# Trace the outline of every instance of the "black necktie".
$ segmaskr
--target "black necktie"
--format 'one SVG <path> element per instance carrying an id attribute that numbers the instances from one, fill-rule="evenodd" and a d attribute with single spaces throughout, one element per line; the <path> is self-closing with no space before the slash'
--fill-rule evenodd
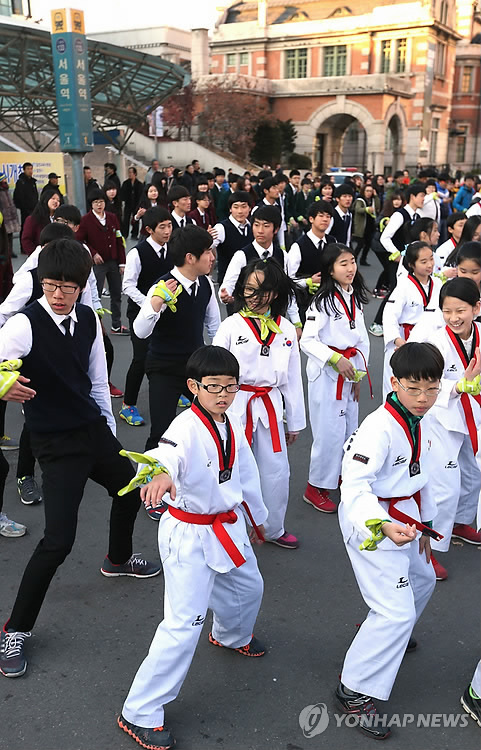
<path id="1" fill-rule="evenodd" d="M 415 223 L 415 222 L 419 217 L 419 216 L 416 212 L 413 214 L 412 221 L 411 223 Z"/>
<path id="2" fill-rule="evenodd" d="M 241 234 L 245 237 L 247 234 L 247 225 L 243 226 L 239 226 L 239 230 Z"/>
<path id="3" fill-rule="evenodd" d="M 269 257 L 269 253 L 267 250 L 262 253 L 262 257 L 263 259 L 267 259 Z"/>
<path id="4" fill-rule="evenodd" d="M 165 246 L 162 246 L 160 249 L 160 254 L 159 256 L 160 260 L 164 260 L 165 258 Z"/>
<path id="5" fill-rule="evenodd" d="M 191 297 L 194 298 L 196 297 L 197 288 L 197 284 L 198 283 L 194 282 L 191 287 Z"/>
<path id="6" fill-rule="evenodd" d="M 346 214 L 343 216 L 343 220 L 346 225 L 348 224 L 349 218 L 348 214 Z"/>
<path id="7" fill-rule="evenodd" d="M 185 218 L 182 218 L 180 222 L 180 226 L 183 228 L 185 225 Z"/>
<path id="8" fill-rule="evenodd" d="M 61 322 L 61 324 L 64 328 L 65 330 L 65 334 L 66 338 L 71 338 L 71 329 L 70 318 L 67 318 Z"/>

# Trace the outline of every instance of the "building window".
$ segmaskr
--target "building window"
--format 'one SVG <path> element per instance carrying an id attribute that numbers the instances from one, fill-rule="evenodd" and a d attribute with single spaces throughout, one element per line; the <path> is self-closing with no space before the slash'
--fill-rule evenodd
<path id="1" fill-rule="evenodd" d="M 381 73 L 389 73 L 391 64 L 391 40 L 386 40 L 381 43 Z"/>
<path id="2" fill-rule="evenodd" d="M 246 52 L 241 52 L 239 58 L 239 63 L 241 66 L 245 66 L 248 65 L 248 53 Z"/>
<path id="3" fill-rule="evenodd" d="M 465 161 L 466 149 L 466 139 L 467 135 L 468 127 L 467 125 L 456 125 L 456 129 L 457 133 L 456 138 L 456 163 L 461 163 Z"/>
<path id="4" fill-rule="evenodd" d="M 437 164 L 437 151 L 438 135 L 440 124 L 440 118 L 434 116 L 432 119 L 431 131 L 430 146 L 430 154 L 429 159 L 431 164 Z"/>
<path id="5" fill-rule="evenodd" d="M 442 42 L 437 42 L 436 48 L 436 52 L 434 70 L 435 75 L 442 76 L 445 74 L 446 59 L 446 55 L 447 45 Z"/>
<path id="6" fill-rule="evenodd" d="M 12 4 L 11 0 L 0 0 L 0 15 L 3 15 L 8 16 L 12 15 Z"/>
<path id="7" fill-rule="evenodd" d="M 396 60 L 395 73 L 404 73 L 406 70 L 407 48 L 407 39 L 398 39 L 396 43 Z"/>
<path id="8" fill-rule="evenodd" d="M 286 51 L 286 65 L 285 78 L 307 78 L 307 49 L 303 49 L 292 49 Z"/>
<path id="9" fill-rule="evenodd" d="M 448 13 L 448 4 L 447 0 L 442 0 L 441 4 L 440 5 L 440 20 L 442 24 L 447 25 Z"/>
<path id="10" fill-rule="evenodd" d="M 324 76 L 342 76 L 346 75 L 347 59 L 347 45 L 339 45 L 337 46 L 329 46 L 324 48 Z"/>
<path id="11" fill-rule="evenodd" d="M 461 93 L 472 93 L 473 70 L 473 66 L 464 66 L 462 71 L 461 86 Z"/>
<path id="12" fill-rule="evenodd" d="M 236 54 L 234 53 L 228 53 L 226 56 L 226 64 L 228 68 L 231 67 L 235 67 L 236 65 Z"/>

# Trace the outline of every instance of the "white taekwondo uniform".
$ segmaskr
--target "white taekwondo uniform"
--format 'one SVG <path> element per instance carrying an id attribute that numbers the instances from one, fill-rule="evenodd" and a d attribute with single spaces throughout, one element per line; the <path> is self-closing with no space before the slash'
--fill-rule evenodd
<path id="1" fill-rule="evenodd" d="M 468 342 L 468 352 L 459 338 L 457 349 L 453 342 L 456 338 L 453 333 L 449 334 L 446 326 L 428 331 L 425 340 L 437 346 L 444 358 L 445 366 L 442 381 L 442 390 L 435 404 L 425 419 L 430 421 L 433 434 L 433 449 L 437 460 L 436 471 L 431 480 L 431 484 L 438 508 L 437 512 L 436 529 L 445 536 L 440 542 L 432 542 L 433 549 L 439 551 L 448 551 L 454 523 L 471 525 L 476 515 L 480 491 L 481 475 L 475 456 L 479 451 L 474 449 L 480 442 L 477 434 L 481 424 L 481 397 L 475 398 L 469 395 L 462 396 L 456 392 L 456 383 L 461 380 L 475 346 L 480 339 L 481 325 L 476 322 L 472 337 Z M 464 351 L 464 362 L 459 355 L 459 351 Z M 471 427 L 473 439 L 469 435 L 468 423 Z M 472 415 L 467 418 L 463 403 L 466 405 L 467 413 Z"/>
<path id="2" fill-rule="evenodd" d="M 427 285 L 423 285 L 411 273 L 398 277 L 397 285 L 387 300 L 383 314 L 383 332 L 385 348 L 383 375 L 383 399 L 392 390 L 390 380 L 392 376 L 392 370 L 390 366 L 390 359 L 396 348 L 394 341 L 399 337 L 407 341 L 412 329 L 424 313 L 433 313 L 438 308 L 441 283 L 439 279 L 431 277 Z"/>
<path id="3" fill-rule="evenodd" d="M 319 311 L 313 301 L 306 314 L 306 321 L 300 343 L 301 350 L 308 356 L 307 368 L 309 417 L 313 436 L 308 482 L 313 486 L 324 489 L 337 489 L 342 460 L 344 442 L 358 426 L 358 402 L 353 399 L 353 383 L 343 380 L 328 362 L 336 351 L 352 349 L 350 360 L 356 370 L 365 370 L 369 355 L 369 342 L 362 309 L 353 304 L 352 291 L 346 292 L 339 287 L 336 292 L 344 300 L 344 306 L 337 297 L 334 310 L 326 311 L 323 303 Z M 353 310 L 356 318 L 351 320 Z M 345 310 L 350 310 L 349 317 Z"/>
<path id="4" fill-rule="evenodd" d="M 263 499 L 268 511 L 268 516 L 265 526 L 267 539 L 277 539 L 285 533 L 284 522 L 289 496 L 289 478 L 290 472 L 283 423 L 283 398 L 285 407 L 288 432 L 297 432 L 305 428 L 306 422 L 299 350 L 295 327 L 282 315 L 275 319 L 282 333 L 269 332 L 269 336 L 262 342 L 258 326 L 254 318 L 244 318 L 238 312 L 222 322 L 213 340 L 213 344 L 227 349 L 235 355 L 239 363 L 241 391 L 236 396 L 228 412 L 238 416 L 246 429 L 249 421 L 247 432 L 259 470 Z"/>
<path id="5" fill-rule="evenodd" d="M 233 523 L 223 522 L 219 525 L 232 541 L 236 553 L 246 559 L 238 568 L 215 533 L 213 524 L 199 525 L 179 520 L 166 511 L 159 522 L 158 542 L 165 576 L 164 618 L 158 627 L 149 650 L 134 679 L 122 711 L 126 720 L 143 727 L 158 727 L 164 724 L 164 705 L 177 697 L 189 669 L 202 629 L 208 607 L 214 611 L 212 632 L 215 639 L 227 647 L 238 648 L 250 642 L 262 597 L 263 583 L 248 536 L 241 501 L 248 504 L 256 525 L 264 524 L 268 512 L 262 501 L 258 470 L 240 422 L 234 416 L 230 419 L 235 445 L 230 479 L 221 482 L 219 446 L 206 426 L 191 408 L 174 419 L 159 443 L 159 447 L 148 452 L 165 467 L 175 483 L 177 492 L 175 501 L 167 493 L 163 499 L 172 507 L 194 514 L 223 514 L 233 510 L 238 519 Z M 215 423 L 225 451 L 229 452 L 227 424 Z"/>
<path id="6" fill-rule="evenodd" d="M 346 445 L 342 468 L 341 500 L 339 507 L 339 522 L 346 547 L 360 591 L 370 611 L 357 633 L 345 657 L 341 680 L 348 688 L 381 700 L 388 699 L 415 623 L 429 600 L 435 585 L 434 567 L 420 553 L 417 539 L 399 548 L 386 536 L 374 550 L 360 550 L 360 546 L 371 534 L 365 523 L 372 519 L 400 521 L 389 515 L 389 504 L 379 498 L 406 497 L 397 503 L 396 509 L 418 521 L 426 522 L 433 521 L 436 529 L 436 505 L 432 496 L 430 480 L 436 469 L 431 452 L 431 437 L 423 419 L 420 425 L 420 438 L 416 443 L 408 437 L 406 420 L 402 426 L 384 404 L 367 417 Z M 420 508 L 412 496 L 420 490 Z M 403 408 L 394 409 L 399 416 Z"/>

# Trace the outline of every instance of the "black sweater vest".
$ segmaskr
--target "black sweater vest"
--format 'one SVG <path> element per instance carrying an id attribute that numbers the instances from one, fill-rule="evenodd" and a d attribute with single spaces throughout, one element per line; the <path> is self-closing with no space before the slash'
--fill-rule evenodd
<path id="1" fill-rule="evenodd" d="M 29 300 L 26 302 L 26 306 L 30 304 L 34 301 L 40 299 L 43 295 L 43 290 L 39 280 L 38 275 L 37 268 L 30 269 L 30 273 L 32 280 L 32 293 Z"/>
<path id="2" fill-rule="evenodd" d="M 301 262 L 295 276 L 303 278 L 309 278 L 314 274 L 320 272 L 321 265 L 320 261 L 322 250 L 318 248 L 306 234 L 303 234 L 297 241 L 301 254 Z M 327 244 L 336 242 L 336 239 L 330 235 L 325 235 L 324 239 Z"/>
<path id="3" fill-rule="evenodd" d="M 397 250 L 403 252 L 406 245 L 410 243 L 409 233 L 409 229 L 414 222 L 410 214 L 406 210 L 405 208 L 401 208 L 394 213 L 400 213 L 403 218 L 403 223 L 399 229 L 394 234 L 391 239 Z"/>
<path id="4" fill-rule="evenodd" d="M 167 245 L 167 253 L 165 259 L 160 259 L 156 252 L 147 240 L 145 240 L 136 246 L 141 266 L 141 270 L 137 282 L 137 287 L 142 294 L 146 295 L 151 286 L 165 274 L 173 268 L 174 264 L 170 257 L 170 254 Z M 139 305 L 130 298 L 128 298 L 127 311 L 129 317 L 136 316 L 140 309 Z"/>
<path id="5" fill-rule="evenodd" d="M 217 246 L 219 276 L 220 275 L 222 279 L 229 263 L 235 252 L 245 247 L 246 243 L 251 243 L 253 239 L 253 233 L 250 225 L 248 225 L 247 235 L 242 234 L 229 218 L 221 222 L 225 232 L 225 240 Z"/>
<path id="6" fill-rule="evenodd" d="M 333 225 L 331 229 L 331 233 L 334 237 L 337 242 L 343 244 L 347 244 L 348 231 L 352 221 L 352 216 L 350 212 L 347 213 L 348 220 L 346 221 L 342 218 L 336 210 L 334 210 L 333 215 Z"/>
<path id="7" fill-rule="evenodd" d="M 37 392 L 35 398 L 24 403 L 24 410 L 27 427 L 34 433 L 58 432 L 78 429 L 100 418 L 101 410 L 90 394 L 92 384 L 88 374 L 90 352 L 96 337 L 97 328 L 95 314 L 90 307 L 76 303 L 77 322 L 72 336 L 63 334 L 51 317 L 37 300 L 27 307 L 21 312 L 29 319 L 32 331 L 32 347 L 30 353 L 23 358 L 22 375 L 30 379 L 29 386 Z"/>
<path id="8" fill-rule="evenodd" d="M 196 296 L 192 297 L 190 293 L 184 289 L 177 299 L 176 304 L 177 311 L 173 313 L 168 307 L 161 315 L 149 339 L 149 355 L 158 358 L 186 360 L 193 352 L 204 344 L 204 323 L 206 310 L 212 295 L 212 287 L 206 276 L 200 276 Z M 175 278 L 170 272 L 161 277 L 166 281 Z"/>
<path id="9" fill-rule="evenodd" d="M 253 260 L 258 260 L 263 258 L 260 256 L 252 243 L 242 248 L 242 252 L 243 252 L 246 258 L 246 265 Z M 274 243 L 272 256 L 280 265 L 284 271 L 284 254 L 282 250 L 278 244 Z"/>

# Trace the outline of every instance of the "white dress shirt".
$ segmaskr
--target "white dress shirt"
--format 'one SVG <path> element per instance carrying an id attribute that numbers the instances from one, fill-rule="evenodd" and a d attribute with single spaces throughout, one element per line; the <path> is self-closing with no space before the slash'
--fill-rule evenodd
<path id="1" fill-rule="evenodd" d="M 297 278 L 296 275 L 302 260 L 301 250 L 298 243 L 294 242 L 291 246 L 287 255 L 287 272 L 290 278 L 294 280 L 299 287 L 306 287 L 307 283 L 305 278 Z M 316 248 L 322 251 L 326 245 L 325 236 L 321 239 L 315 235 L 312 229 L 306 233 L 308 238 L 312 241 Z"/>
<path id="2" fill-rule="evenodd" d="M 92 386 L 90 394 L 99 407 L 102 415 L 106 418 L 108 424 L 115 437 L 116 433 L 116 424 L 112 413 L 110 392 L 108 382 L 107 367 L 101 326 L 97 315 L 95 315 L 97 332 L 90 352 L 88 373 Z M 0 331 L 0 360 L 17 359 L 22 359 L 30 353 L 32 346 L 32 331 L 30 322 L 27 316 L 21 312 L 8 319 Z M 65 336 L 66 331 L 62 325 L 63 321 L 70 318 L 71 334 L 73 335 L 77 318 L 75 305 L 69 315 L 59 315 L 52 310 L 44 295 L 38 301 Z"/>
<path id="3" fill-rule="evenodd" d="M 126 256 L 126 262 L 122 285 L 122 292 L 126 295 L 141 307 L 147 297 L 138 289 L 137 284 L 142 267 L 137 247 L 133 247 Z M 145 240 L 149 243 L 159 258 L 164 258 L 167 250 L 167 244 L 160 245 L 150 236 Z"/>
<path id="4" fill-rule="evenodd" d="M 184 217 L 179 216 L 175 211 L 174 209 L 171 213 L 171 217 L 175 220 L 178 228 L 182 227 L 182 223 L 181 225 L 182 220 L 184 220 L 184 226 L 187 226 L 188 222 L 187 221 L 187 214 L 184 215 Z M 194 219 L 190 219 L 194 225 L 196 225 L 196 221 Z"/>
<path id="5" fill-rule="evenodd" d="M 213 247 L 216 248 L 220 244 L 222 244 L 225 240 L 225 228 L 222 223 L 218 223 L 213 227 L 217 233 L 216 237 L 213 241 Z M 247 228 L 250 226 L 250 222 L 246 220 L 245 224 L 241 225 L 238 221 L 234 219 L 232 215 L 229 215 L 229 220 L 238 230 L 240 234 L 244 234 L 244 232 L 240 230 L 243 228 Z M 248 238 L 244 235 L 246 240 L 246 244 L 248 244 Z"/>
<path id="6" fill-rule="evenodd" d="M 151 335 L 154 328 L 162 313 L 167 309 L 167 305 L 163 304 L 158 313 L 153 309 L 151 301 L 156 285 L 155 283 L 149 290 L 138 314 L 134 322 L 134 331 L 138 338 L 144 339 Z M 206 309 L 204 324 L 211 339 L 213 338 L 220 324 L 221 320 L 219 307 L 212 282 L 207 275 L 206 278 L 210 285 L 212 293 Z M 182 285 L 183 289 L 182 294 L 186 292 L 191 295 L 194 286 L 200 287 L 199 278 L 192 280 L 188 279 L 183 275 L 178 267 L 174 266 L 170 273 Z"/>

